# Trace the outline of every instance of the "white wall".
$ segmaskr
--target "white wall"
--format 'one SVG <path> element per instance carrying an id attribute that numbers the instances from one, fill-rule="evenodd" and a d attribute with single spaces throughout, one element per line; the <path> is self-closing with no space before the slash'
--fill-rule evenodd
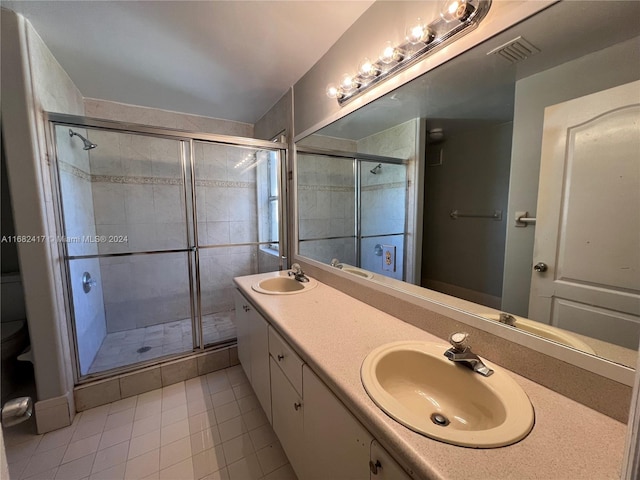
<path id="1" fill-rule="evenodd" d="M 87 117 L 96 118 L 168 128 L 225 135 L 253 137 L 253 125 L 245 123 L 221 119 L 188 114 L 127 104 L 92 98 L 84 98 L 84 104 Z"/>
<path id="2" fill-rule="evenodd" d="M 482 303 L 499 308 L 502 289 L 502 270 L 504 254 L 507 203 L 512 127 L 510 123 L 491 125 L 479 123 L 475 126 L 470 125 L 460 131 L 452 133 L 445 132 L 445 141 L 432 147 L 427 144 L 427 165 L 425 176 L 425 222 L 423 250 L 423 285 L 452 295 L 460 293 L 460 289 L 474 292 L 474 298 L 462 294 L 465 299 L 474 301 L 485 296 Z M 502 220 L 498 221 L 488 218 L 460 218 L 452 221 L 449 214 L 454 210 L 475 214 L 490 214 L 497 210 L 502 210 Z"/>
<path id="3" fill-rule="evenodd" d="M 535 227 L 517 228 L 513 219 L 516 211 L 529 211 L 529 216 L 536 217 L 537 197 L 544 108 L 548 106 L 636 80 L 640 75 L 640 40 L 636 38 L 594 53 L 518 81 L 516 85 L 511 166 L 508 208 L 502 310 L 527 317 Z"/>
<path id="4" fill-rule="evenodd" d="M 49 167 L 44 133 L 46 127 L 41 114 L 46 111 L 83 115 L 82 96 L 25 18 L 3 9 L 2 14 L 2 103 L 3 135 L 6 149 L 9 184 L 12 192 L 16 231 L 17 235 L 49 235 L 55 238 L 56 228 Z M 18 248 L 32 349 L 35 362 L 34 368 L 38 399 L 35 410 L 40 433 L 70 424 L 75 411 L 71 394 L 74 382 L 61 283 L 60 258 L 57 244 L 48 242 L 20 243 Z"/>

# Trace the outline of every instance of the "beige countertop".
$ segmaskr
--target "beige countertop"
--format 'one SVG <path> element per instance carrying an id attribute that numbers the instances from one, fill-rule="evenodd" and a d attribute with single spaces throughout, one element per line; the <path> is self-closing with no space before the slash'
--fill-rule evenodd
<path id="1" fill-rule="evenodd" d="M 514 445 L 492 449 L 472 449 L 445 444 L 413 432 L 389 417 L 372 402 L 360 381 L 360 366 L 369 352 L 380 345 L 394 341 L 413 340 L 443 343 L 443 353 L 447 346 L 438 338 L 321 283 L 314 289 L 295 295 L 264 295 L 251 290 L 251 285 L 278 273 L 269 273 L 236 278 L 235 283 L 248 298 L 373 435 L 407 470 L 414 471 L 414 478 L 437 479 L 543 479 L 548 480 L 565 479 L 598 480 L 619 479 L 625 441 L 626 425 L 621 423 L 516 374 L 509 372 L 528 395 L 535 410 L 535 426 L 527 437 Z"/>

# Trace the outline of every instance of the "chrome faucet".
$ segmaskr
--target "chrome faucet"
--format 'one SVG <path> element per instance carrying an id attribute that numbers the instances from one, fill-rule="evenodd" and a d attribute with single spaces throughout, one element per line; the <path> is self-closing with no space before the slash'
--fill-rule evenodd
<path id="1" fill-rule="evenodd" d="M 485 365 L 479 357 L 472 352 L 468 344 L 469 333 L 457 332 L 450 335 L 449 341 L 453 348 L 448 349 L 444 354 L 450 361 L 463 364 L 464 365 L 478 373 L 486 377 L 491 375 L 495 372 Z"/>
<path id="2" fill-rule="evenodd" d="M 287 272 L 288 276 L 294 276 L 295 280 L 301 282 L 309 282 L 309 278 L 305 275 L 301 268 L 299 264 L 295 263 L 291 265 L 291 269 Z"/>
<path id="3" fill-rule="evenodd" d="M 515 326 L 516 322 L 516 321 L 515 317 L 507 313 L 500 313 L 499 318 L 499 322 L 510 326 Z"/>
<path id="4" fill-rule="evenodd" d="M 331 266 L 340 269 L 342 269 L 343 265 L 341 264 L 337 258 L 333 258 L 330 263 Z"/>

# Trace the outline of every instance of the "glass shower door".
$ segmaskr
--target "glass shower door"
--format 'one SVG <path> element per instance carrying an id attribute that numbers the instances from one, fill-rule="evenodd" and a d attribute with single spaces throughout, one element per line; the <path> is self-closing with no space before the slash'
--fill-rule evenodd
<path id="1" fill-rule="evenodd" d="M 404 280 L 404 262 L 406 238 L 407 206 L 407 166 L 403 164 L 382 163 L 362 160 L 360 164 L 360 232 L 361 241 L 360 256 L 360 266 L 369 271 L 400 280 Z"/>
<path id="2" fill-rule="evenodd" d="M 298 152 L 297 157 L 298 234 L 298 247 L 300 255 L 328 264 L 336 257 L 342 263 L 358 266 L 358 250 L 356 220 L 357 204 L 354 160 L 342 157 L 336 157 Z"/>
<path id="3" fill-rule="evenodd" d="M 78 367 L 81 375 L 89 375 L 194 350 L 193 331 L 194 315 L 190 281 L 193 265 L 189 230 L 185 159 L 189 143 L 180 139 L 96 129 L 55 125 L 59 191 L 68 273 Z"/>
<path id="4" fill-rule="evenodd" d="M 281 190 L 280 185 L 280 151 L 267 149 L 200 141 L 195 141 L 193 149 L 197 243 L 196 252 L 199 275 L 197 299 L 202 320 L 202 342 L 204 346 L 236 339 L 233 292 L 234 288 L 233 277 L 277 270 L 282 264 L 280 233 Z"/>

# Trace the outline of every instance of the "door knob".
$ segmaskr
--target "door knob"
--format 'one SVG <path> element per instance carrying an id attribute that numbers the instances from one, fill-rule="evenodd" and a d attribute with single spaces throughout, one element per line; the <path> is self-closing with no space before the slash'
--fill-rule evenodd
<path id="1" fill-rule="evenodd" d="M 539 273 L 546 272 L 548 268 L 547 264 L 543 262 L 539 262 L 533 267 L 534 271 L 538 272 Z"/>

